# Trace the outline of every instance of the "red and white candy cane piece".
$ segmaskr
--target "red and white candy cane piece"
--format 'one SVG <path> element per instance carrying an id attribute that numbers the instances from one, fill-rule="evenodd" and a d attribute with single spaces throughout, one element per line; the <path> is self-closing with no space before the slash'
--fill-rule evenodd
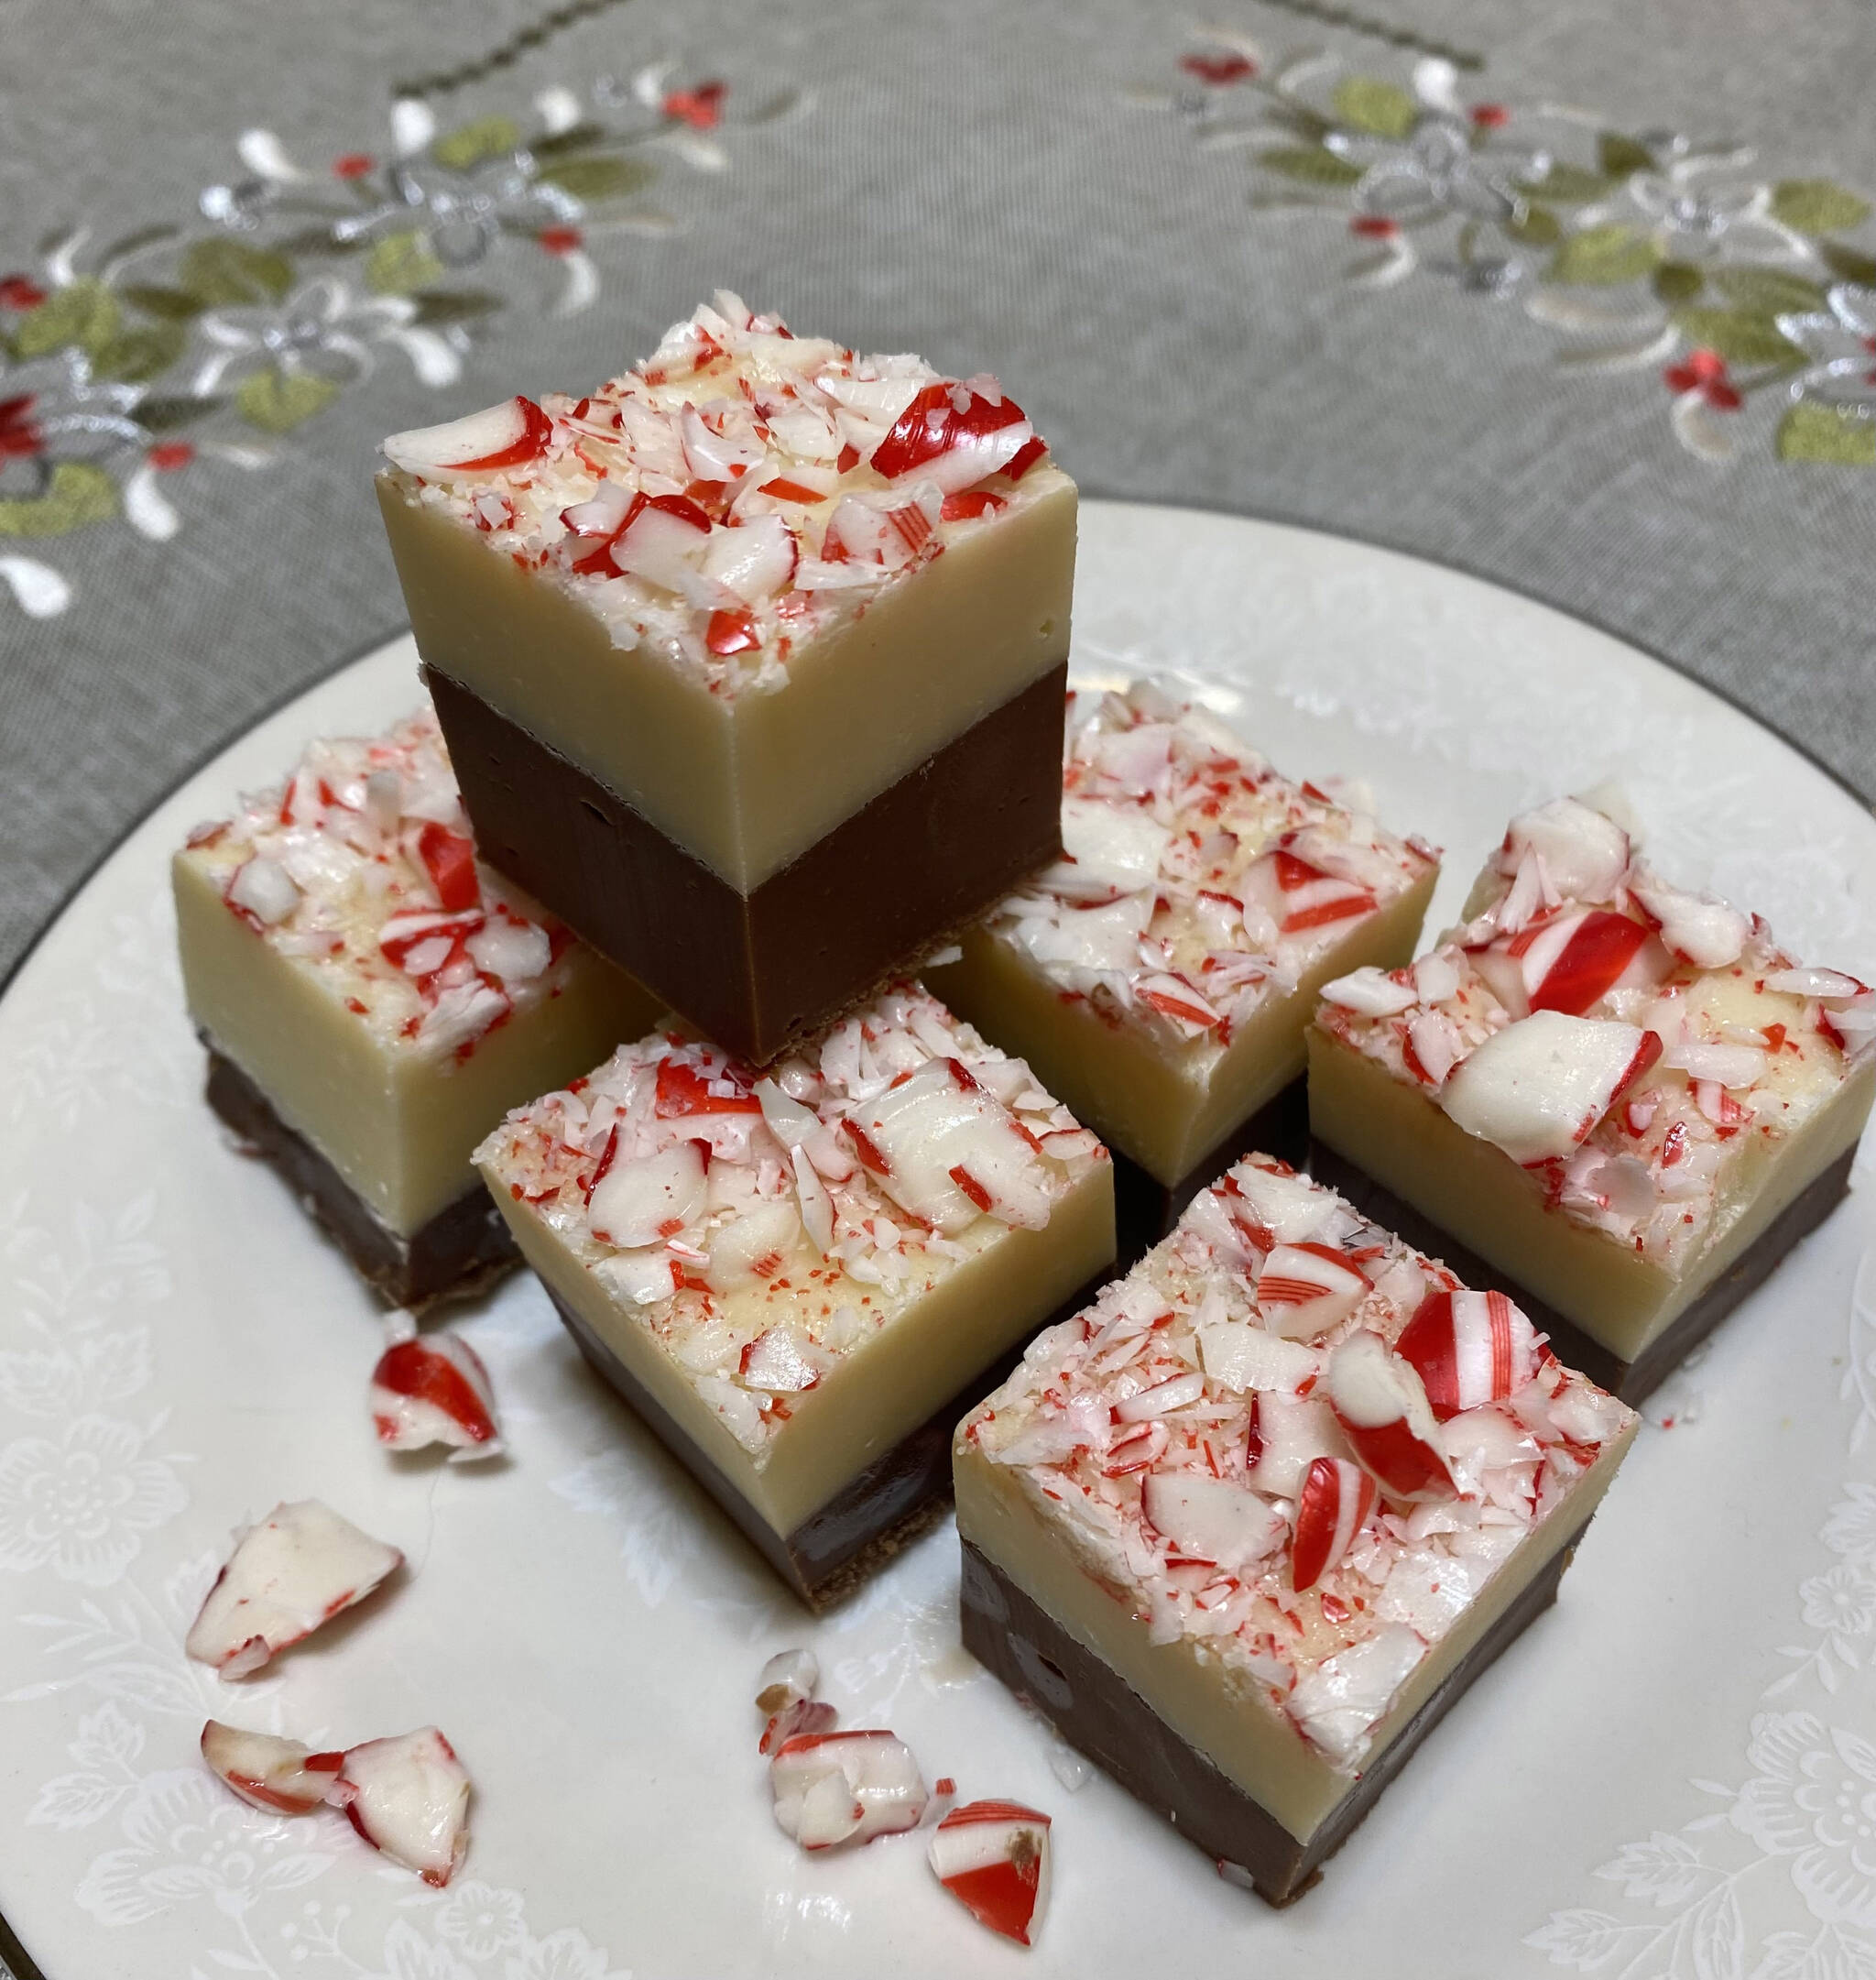
<path id="1" fill-rule="evenodd" d="M 1531 1380 L 1539 1362 L 1535 1329 L 1523 1313 L 1502 1291 L 1434 1290 L 1424 1299 L 1396 1342 L 1396 1352 L 1417 1370 L 1434 1417 L 1442 1423 L 1465 1411 L 1511 1395 Z"/>
<path id="2" fill-rule="evenodd" d="M 818 1687 L 819 1665 L 814 1654 L 802 1646 L 777 1652 L 765 1662 L 759 1674 L 755 1701 L 759 1711 L 771 1716 L 791 1704 L 811 1699 Z"/>
<path id="3" fill-rule="evenodd" d="M 539 405 L 518 395 L 494 406 L 449 422 L 392 434 L 382 443 L 383 453 L 394 465 L 420 476 L 446 478 L 493 472 L 526 465 L 544 453 L 551 436 L 552 423 Z"/>
<path id="4" fill-rule="evenodd" d="M 302 1814 L 324 1804 L 344 1757 L 338 1752 L 311 1753 L 302 1743 L 265 1734 L 242 1730 L 212 1719 L 204 1723 L 200 1746 L 207 1766 L 242 1800 L 267 1813 Z"/>
<path id="5" fill-rule="evenodd" d="M 467 1849 L 466 1814 L 472 1782 L 449 1741 L 435 1726 L 428 1726 L 406 1734 L 367 1742 L 346 1751 L 328 1799 L 344 1810 L 356 1832 L 382 1854 L 420 1876 L 425 1883 L 440 1888 L 447 1885 Z"/>
<path id="6" fill-rule="evenodd" d="M 777 1753 L 789 1740 L 800 1736 L 831 1733 L 837 1725 L 838 1712 L 831 1703 L 807 1699 L 799 1699 L 782 1706 L 769 1720 L 758 1743 L 758 1752 L 766 1756 Z"/>
<path id="7" fill-rule="evenodd" d="M 1012 465 L 1033 435 L 1022 409 L 1008 398 L 992 399 L 964 385 L 939 380 L 919 391 L 870 457 L 870 465 L 890 482 L 919 469 L 944 494 L 958 492 Z"/>
<path id="8" fill-rule="evenodd" d="M 1292 1586 L 1298 1593 L 1309 1589 L 1343 1559 L 1378 1500 L 1376 1482 L 1356 1463 L 1320 1456 L 1310 1464 L 1298 1502 L 1292 1562 Z"/>
<path id="9" fill-rule="evenodd" d="M 208 1595 L 185 1641 L 186 1654 L 232 1678 L 245 1677 L 265 1665 L 277 1652 L 305 1638 L 330 1618 L 363 1600 L 404 1561 L 402 1552 L 370 1537 L 317 1500 L 278 1504 L 264 1521 L 244 1533 Z"/>
<path id="10" fill-rule="evenodd" d="M 1510 824 L 1498 862 L 1501 873 L 1515 874 L 1529 852 L 1541 858 L 1552 886 L 1563 895 L 1581 901 L 1606 901 L 1612 897 L 1628 867 L 1632 850 L 1628 834 L 1613 818 L 1574 797 L 1556 798 L 1516 816 Z"/>
<path id="11" fill-rule="evenodd" d="M 1260 857 L 1253 870 L 1266 893 L 1274 885 L 1276 914 L 1281 934 L 1291 935 L 1334 924 L 1374 911 L 1378 904 L 1374 892 L 1359 883 L 1330 873 L 1281 848 Z"/>
<path id="12" fill-rule="evenodd" d="M 927 1858 L 939 1879 L 986 1927 L 1023 1945 L 1031 1945 L 1047 1906 L 1051 1817 L 1026 1806 L 1002 1800 L 977 1800 L 953 1809 L 934 1830 Z"/>
<path id="13" fill-rule="evenodd" d="M 389 1449 L 407 1452 L 439 1443 L 479 1456 L 497 1456 L 503 1448 L 494 1411 L 493 1390 L 485 1366 L 468 1343 L 453 1333 L 441 1332 L 395 1342 L 383 1353 L 371 1377 L 370 1405 L 378 1439 Z"/>
<path id="14" fill-rule="evenodd" d="M 1267 1255 L 1257 1282 L 1256 1299 L 1265 1324 L 1271 1331 L 1291 1339 L 1313 1339 L 1350 1316 L 1372 1286 L 1372 1281 L 1334 1247 L 1311 1241 L 1276 1245 Z"/>
<path id="15" fill-rule="evenodd" d="M 1286 1520 L 1267 1501 L 1233 1481 L 1194 1471 L 1151 1471 L 1142 1481 L 1142 1510 L 1148 1523 L 1172 1544 L 1181 1557 L 1236 1571 L 1264 1559 L 1279 1545 L 1286 1529 Z"/>
<path id="16" fill-rule="evenodd" d="M 816 1850 L 850 1841 L 862 1844 L 880 1835 L 917 1828 L 929 1796 L 910 1750 L 889 1730 L 859 1730 L 797 1735 L 783 1742 L 770 1761 L 770 1786 L 777 1825 L 805 1849 Z"/>
<path id="17" fill-rule="evenodd" d="M 1519 962 L 1530 1011 L 1555 1010 L 1570 1015 L 1583 1015 L 1629 975 L 1651 933 L 1642 922 L 1603 909 L 1590 909 L 1526 930 L 1511 939 L 1507 952 Z"/>
<path id="18" fill-rule="evenodd" d="M 481 900 L 473 841 L 433 820 L 425 822 L 419 836 L 418 848 L 420 857 L 438 893 L 443 910 L 453 913 L 474 909 Z"/>
<path id="19" fill-rule="evenodd" d="M 1555 1012 L 1537 1012 L 1494 1033 L 1456 1066 L 1438 1094 L 1438 1103 L 1463 1130 L 1494 1143 L 1522 1166 L 1565 1156 L 1587 1137 L 1620 1096 L 1661 1056 L 1659 1034 L 1612 1020 L 1576 1017 Z"/>
<path id="20" fill-rule="evenodd" d="M 1338 1344 L 1331 1356 L 1327 1380 L 1331 1407 L 1359 1463 L 1393 1496 L 1409 1500 L 1450 1483 L 1450 1474 L 1439 1450 L 1437 1425 L 1417 1372 L 1374 1333 L 1363 1329 Z"/>

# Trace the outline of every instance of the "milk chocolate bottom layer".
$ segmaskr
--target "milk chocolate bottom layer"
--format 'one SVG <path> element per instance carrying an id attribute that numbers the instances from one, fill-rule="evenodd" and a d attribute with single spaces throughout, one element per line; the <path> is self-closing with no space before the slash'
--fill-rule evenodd
<path id="1" fill-rule="evenodd" d="M 943 1515 L 951 1498 L 951 1443 L 957 1424 L 971 1407 L 1009 1373 L 1033 1332 L 1079 1310 L 1107 1274 L 1105 1270 L 843 1489 L 784 1537 L 750 1505 L 735 1482 L 690 1439 L 623 1362 L 570 1307 L 549 1291 L 561 1318 L 592 1367 L 619 1394 L 811 1609 L 822 1612 L 839 1602 Z"/>
<path id="2" fill-rule="evenodd" d="M 1056 1622 L 967 1539 L 962 1545 L 961 1620 L 964 1646 L 1013 1691 L 1031 1703 L 1068 1741 L 1214 1859 L 1222 1873 L 1250 1884 L 1272 1906 L 1287 1905 L 1319 1879 L 1321 1866 L 1358 1827 L 1390 1780 L 1468 1686 L 1554 1598 L 1559 1581 L 1582 1536 L 1580 1526 L 1442 1682 L 1394 1739 L 1364 1768 L 1348 1793 L 1305 1843 L 1292 1835 L 1257 1800 L 1227 1778 L 1208 1756 L 1174 1732 L 1118 1672 Z"/>
<path id="3" fill-rule="evenodd" d="M 481 854 L 724 1048 L 763 1064 L 988 909 L 1028 873 L 1060 855 L 1061 765 L 1066 680 L 1065 662 L 981 720 L 746 897 L 664 836 L 623 797 L 445 674 L 424 668 Z"/>
<path id="4" fill-rule="evenodd" d="M 1124 1270 L 1169 1233 L 1189 1202 L 1244 1154 L 1262 1153 L 1301 1166 L 1308 1150 L 1306 1078 L 1301 1075 L 1221 1141 L 1176 1184 L 1169 1187 L 1118 1150 L 1113 1151 L 1119 1270 Z"/>
<path id="5" fill-rule="evenodd" d="M 1711 1283 L 1632 1362 L 1622 1360 L 1516 1279 L 1488 1263 L 1339 1153 L 1312 1138 L 1307 1165 L 1311 1175 L 1341 1193 L 1369 1220 L 1393 1231 L 1417 1250 L 1442 1260 L 1473 1287 L 1502 1290 L 1521 1307 L 1539 1329 L 1549 1335 L 1558 1358 L 1633 1406 L 1642 1402 L 1737 1305 L 1760 1285 L 1793 1247 L 1819 1225 L 1847 1192 L 1856 1148 L 1847 1149 L 1801 1192 L 1732 1265 Z"/>
<path id="6" fill-rule="evenodd" d="M 409 1307 L 474 1289 L 513 1263 L 518 1255 L 506 1223 L 480 1180 L 407 1238 L 387 1229 L 323 1154 L 279 1117 L 264 1093 L 245 1072 L 204 1037 L 209 1062 L 205 1098 L 219 1118 L 269 1162 L 377 1293 L 390 1305 Z"/>

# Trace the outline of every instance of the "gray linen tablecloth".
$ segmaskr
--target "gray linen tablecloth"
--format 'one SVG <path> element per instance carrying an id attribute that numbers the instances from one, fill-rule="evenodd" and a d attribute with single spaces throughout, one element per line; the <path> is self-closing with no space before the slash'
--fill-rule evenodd
<path id="1" fill-rule="evenodd" d="M 889 8 L 828 0 L 586 0 L 550 16 L 534 4 L 234 9 L 202 0 L 8 0 L 0 94 L 0 969 L 16 957 L 92 860 L 182 771 L 272 702 L 399 628 L 403 611 L 367 487 L 379 435 L 524 390 L 589 380 L 649 349 L 661 327 L 718 285 L 863 348 L 917 348 L 944 367 L 996 370 L 1088 491 L 1223 507 L 1313 522 L 1459 563 L 1570 608 L 1663 653 L 1783 730 L 1867 795 L 1876 789 L 1871 525 L 1876 485 L 1875 19 L 1867 3 L 1423 0 L 1369 11 L 1228 0 L 1212 23 L 1118 1 Z"/>
<path id="2" fill-rule="evenodd" d="M 588 379 L 636 355 L 717 284 L 866 348 L 919 348 L 942 366 L 998 372 L 1088 491 L 1227 507 L 1318 523 L 1464 564 L 1587 616 L 1666 655 L 1775 724 L 1867 793 L 1876 787 L 1870 558 L 1876 432 L 1867 410 L 1875 299 L 1876 22 L 1864 0 L 1784 6 L 1416 0 L 1362 27 L 1236 0 L 1210 35 L 1180 12 L 1100 1 L 1026 8 L 614 0 L 562 22 L 516 0 L 471 12 L 334 0 L 316 10 L 11 0 L 0 82 L 0 317 L 13 346 L 0 381 L 0 570 L 42 617 L 0 587 L 0 965 L 11 959 L 125 823 L 256 711 L 399 626 L 402 607 L 367 488 L 377 437 L 503 395 Z M 391 185 L 393 89 L 427 102 L 441 141 Z M 600 133 L 512 148 L 575 115 Z M 112 262 L 112 245 L 150 228 L 178 230 Z M 1333 60 L 1286 79 L 1286 60 L 1314 49 Z M 363 222 L 338 246 L 322 207 Z"/>

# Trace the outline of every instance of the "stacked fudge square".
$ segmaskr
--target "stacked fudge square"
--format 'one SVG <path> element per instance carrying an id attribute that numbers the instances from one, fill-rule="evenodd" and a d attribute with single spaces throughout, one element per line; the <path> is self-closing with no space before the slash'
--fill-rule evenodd
<path id="1" fill-rule="evenodd" d="M 525 1257 L 582 1350 L 811 1606 L 836 1600 L 957 1496 L 965 1643 L 1075 1743 L 1271 1902 L 1295 1898 L 1466 1685 L 1544 1605 L 1634 1434 L 1636 1403 L 1839 1197 L 1876 1083 L 1876 998 L 1854 979 L 1799 963 L 1753 918 L 1664 881 L 1606 811 L 1563 798 L 1514 819 L 1452 931 L 1413 961 L 1439 856 L 1383 825 L 1358 786 L 1291 782 L 1212 713 L 1151 683 L 1064 696 L 1076 492 L 1001 387 L 802 336 L 721 294 L 636 367 L 578 399 L 551 394 L 389 440 L 378 491 L 434 707 L 371 739 L 330 741 L 177 856 L 185 974 L 218 1111 L 282 1168 L 387 1299 L 418 1305 Z"/>
<path id="2" fill-rule="evenodd" d="M 496 1127 L 477 1154 L 493 1196 L 580 1344 L 806 1599 L 824 1603 L 904 1541 L 948 1495 L 950 1428 L 1014 1351 L 1112 1261 L 1112 1179 L 1105 1148 L 1029 1073 L 907 979 L 907 972 L 1060 852 L 1060 781 L 1076 491 L 994 378 L 948 379 L 912 356 L 866 357 L 719 297 L 672 331 L 649 359 L 577 399 L 554 394 L 387 442 L 380 499 L 429 684 L 482 855 L 669 1007 L 658 1028 Z"/>

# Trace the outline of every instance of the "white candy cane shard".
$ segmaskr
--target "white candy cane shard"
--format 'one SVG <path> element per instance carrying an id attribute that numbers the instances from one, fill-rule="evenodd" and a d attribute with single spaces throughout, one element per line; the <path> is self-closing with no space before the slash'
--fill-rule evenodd
<path id="1" fill-rule="evenodd" d="M 345 1812 L 356 1831 L 377 1850 L 437 1888 L 447 1885 L 467 1849 L 466 1812 L 471 1790 L 471 1780 L 446 1737 L 431 1725 L 402 1735 L 368 1742 L 346 1751 L 329 1798 Z"/>
<path id="2" fill-rule="evenodd" d="M 1353 972 L 1325 984 L 1321 995 L 1325 1001 L 1365 1016 L 1382 1018 L 1406 1011 L 1421 1000 L 1421 992 L 1414 984 L 1402 984 L 1375 966 L 1365 966 Z"/>
<path id="3" fill-rule="evenodd" d="M 344 1759 L 339 1752 L 313 1753 L 301 1743 L 265 1734 L 242 1730 L 211 1719 L 204 1724 L 200 1746 L 207 1765 L 237 1796 L 250 1805 L 269 1813 L 302 1814 L 325 1803 Z"/>
<path id="4" fill-rule="evenodd" d="M 946 1815 L 933 1834 L 927 1858 L 939 1879 L 986 1927 L 1023 1945 L 1031 1945 L 1046 1909 L 1050 1876 L 1049 1844 L 1051 1817 L 1012 1801 L 981 1800 L 962 1805 Z"/>
<path id="5" fill-rule="evenodd" d="M 1410 1500 L 1434 1491 L 1450 1489 L 1450 1476 L 1440 1450 L 1437 1426 L 1417 1372 L 1372 1331 L 1358 1330 L 1337 1345 L 1330 1360 L 1327 1386 L 1334 1415 L 1359 1462 L 1392 1496 Z"/>
<path id="6" fill-rule="evenodd" d="M 1179 1556 L 1234 1572 L 1261 1560 L 1276 1548 L 1288 1529 L 1285 1518 L 1258 1494 L 1231 1481 L 1195 1471 L 1152 1471 L 1142 1483 L 1142 1509 L 1150 1525 L 1172 1542 Z"/>
<path id="7" fill-rule="evenodd" d="M 1659 1054 L 1659 1039 L 1630 1024 L 1542 1010 L 1493 1034 L 1456 1067 L 1437 1096 L 1438 1103 L 1462 1130 L 1492 1143 L 1522 1166 L 1566 1155 L 1592 1132 L 1622 1089 Z"/>
<path id="8" fill-rule="evenodd" d="M 1314 1339 L 1349 1316 L 1372 1286 L 1370 1279 L 1333 1247 L 1312 1242 L 1296 1243 L 1279 1243 L 1267 1256 L 1257 1282 L 1256 1297 L 1264 1324 L 1274 1333 L 1292 1339 Z"/>
<path id="9" fill-rule="evenodd" d="M 466 1341 L 450 1331 L 394 1342 L 380 1358 L 371 1378 L 370 1405 L 377 1437 L 387 1449 L 405 1452 L 441 1443 L 466 1455 L 495 1456 L 502 1451 L 491 1384 L 485 1366 Z"/>
<path id="10" fill-rule="evenodd" d="M 759 1675 L 755 1701 L 761 1712 L 771 1716 L 791 1703 L 811 1699 L 818 1686 L 819 1669 L 813 1652 L 805 1648 L 791 1648 L 778 1653 L 766 1661 Z"/>
<path id="11" fill-rule="evenodd" d="M 1503 1292 L 1465 1290 L 1432 1292 L 1424 1300 L 1395 1343 L 1397 1352 L 1419 1373 L 1434 1417 L 1443 1422 L 1463 1412 L 1513 1395 L 1535 1375 L 1538 1358 L 1536 1332 L 1529 1319 Z"/>
<path id="12" fill-rule="evenodd" d="M 402 1552 L 367 1535 L 316 1499 L 280 1504 L 243 1536 L 208 1595 L 185 1641 L 186 1654 L 232 1678 L 244 1677 L 263 1667 L 275 1654 L 309 1635 L 324 1622 L 361 1601 L 403 1563 Z"/>
<path id="13" fill-rule="evenodd" d="M 1580 901 L 1610 900 L 1629 866 L 1631 850 L 1630 836 L 1613 818 L 1577 799 L 1563 796 L 1518 815 L 1511 822 L 1499 859 L 1500 871 L 1514 875 L 1527 851 L 1538 855 L 1552 886 L 1563 895 Z"/>
<path id="14" fill-rule="evenodd" d="M 539 406 L 518 396 L 455 421 L 389 435 L 381 444 L 386 456 L 398 467 L 430 478 L 485 474 L 525 465 L 545 450 L 552 426 Z"/>
<path id="15" fill-rule="evenodd" d="M 1685 892 L 1646 872 L 1639 871 L 1631 878 L 1631 892 L 1658 925 L 1662 940 L 1672 952 L 1699 968 L 1710 969 L 1727 968 L 1739 959 L 1751 929 L 1748 917 L 1728 903 Z"/>
<path id="16" fill-rule="evenodd" d="M 770 1761 L 770 1784 L 777 1825 L 805 1849 L 816 1850 L 851 1840 L 863 1844 L 878 1836 L 916 1828 L 929 1799 L 915 1760 L 902 1743 L 889 1731 L 868 1730 L 798 1735 L 784 1741 Z"/>
<path id="17" fill-rule="evenodd" d="M 758 1752 L 765 1756 L 773 1756 L 789 1741 L 799 1736 L 832 1733 L 837 1725 L 838 1715 L 834 1707 L 824 1701 L 798 1699 L 779 1709 L 768 1721 L 758 1745 Z"/>

